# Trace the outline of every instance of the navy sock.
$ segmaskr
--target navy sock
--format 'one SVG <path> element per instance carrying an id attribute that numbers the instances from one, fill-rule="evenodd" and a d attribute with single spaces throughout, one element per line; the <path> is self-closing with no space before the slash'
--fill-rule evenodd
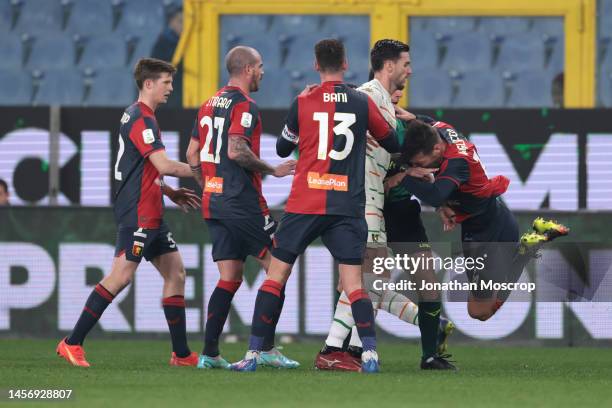
<path id="1" fill-rule="evenodd" d="M 87 300 L 83 310 L 70 336 L 66 339 L 66 343 L 70 345 L 82 345 L 86 336 L 95 325 L 107 307 L 112 301 L 115 296 L 100 284 L 97 284 Z"/>
<path id="2" fill-rule="evenodd" d="M 180 295 L 173 296 L 161 299 L 165 315 L 168 325 L 171 337 L 172 345 L 172 349 L 176 356 L 182 358 L 189 356 L 191 352 L 187 344 L 186 333 L 185 305 L 184 296 Z"/>
<path id="3" fill-rule="evenodd" d="M 284 285 L 281 290 L 280 295 L 280 301 L 278 309 L 275 311 L 273 319 L 273 330 L 264 338 L 264 342 L 262 350 L 265 351 L 269 351 L 273 348 L 275 344 L 275 340 L 276 328 L 281 315 L 285 299 L 285 291 L 286 285 Z"/>
<path id="4" fill-rule="evenodd" d="M 376 338 L 373 308 L 372 303 L 365 290 L 360 289 L 354 291 L 348 295 L 351 304 L 351 308 L 359 336 L 362 342 L 363 347 L 363 351 L 376 350 Z"/>
<path id="5" fill-rule="evenodd" d="M 437 354 L 437 342 L 440 318 L 441 306 L 441 301 L 420 301 L 418 305 L 419 307 L 418 315 L 420 332 L 421 332 L 422 358 L 426 359 Z"/>
<path id="6" fill-rule="evenodd" d="M 215 357 L 219 355 L 219 339 L 228 316 L 234 295 L 240 286 L 242 281 L 229 281 L 219 280 L 216 287 L 209 300 L 207 318 L 205 330 L 205 342 L 203 354 L 211 357 Z"/>
<path id="7" fill-rule="evenodd" d="M 264 342 L 265 338 L 273 337 L 274 333 L 274 316 L 279 310 L 281 303 L 281 295 L 282 285 L 275 281 L 269 279 L 264 281 L 258 292 L 253 317 L 251 329 L 251 334 L 249 342 L 249 350 L 255 350 L 259 351 L 263 350 Z"/>

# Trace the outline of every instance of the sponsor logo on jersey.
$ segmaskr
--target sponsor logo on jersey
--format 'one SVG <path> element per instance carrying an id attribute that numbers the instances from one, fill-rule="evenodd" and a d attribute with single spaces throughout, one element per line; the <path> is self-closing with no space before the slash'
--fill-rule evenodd
<path id="1" fill-rule="evenodd" d="M 331 174 L 327 173 L 321 174 L 317 172 L 308 172 L 308 187 L 312 189 L 328 190 L 341 191 L 348 191 L 348 176 L 344 175 Z"/>
<path id="2" fill-rule="evenodd" d="M 221 177 L 206 177 L 204 190 L 205 192 L 214 193 L 219 193 L 219 194 L 223 192 L 223 178 Z"/>
<path id="3" fill-rule="evenodd" d="M 133 244 L 132 250 L 132 254 L 137 257 L 143 256 L 142 255 L 144 245 L 144 243 L 139 241 L 134 241 Z"/>
<path id="4" fill-rule="evenodd" d="M 145 129 L 142 133 L 144 143 L 147 144 L 151 144 L 155 141 L 155 137 L 152 129 Z"/>
<path id="5" fill-rule="evenodd" d="M 246 128 L 247 128 L 251 127 L 252 121 L 252 114 L 251 114 L 248 112 L 243 112 L 241 118 L 241 125 Z"/>

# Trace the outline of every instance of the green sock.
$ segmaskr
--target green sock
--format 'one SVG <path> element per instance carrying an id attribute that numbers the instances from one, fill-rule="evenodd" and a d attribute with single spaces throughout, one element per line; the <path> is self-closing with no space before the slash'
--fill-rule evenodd
<path id="1" fill-rule="evenodd" d="M 419 306 L 418 316 L 421 335 L 422 353 L 423 353 L 422 358 L 426 359 L 437 354 L 437 341 L 441 308 L 441 301 L 421 301 L 418 306 Z"/>

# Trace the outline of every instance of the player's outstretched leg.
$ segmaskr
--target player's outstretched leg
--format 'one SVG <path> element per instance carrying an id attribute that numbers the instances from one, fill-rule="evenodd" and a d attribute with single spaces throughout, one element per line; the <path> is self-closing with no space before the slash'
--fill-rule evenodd
<path id="1" fill-rule="evenodd" d="M 56 350 L 57 354 L 74 366 L 88 367 L 90 366 L 85 357 L 85 353 L 83 347 L 83 343 L 87 335 L 99 320 L 103 313 L 114 298 L 123 288 L 129 284 L 139 263 L 126 260 L 125 255 L 123 254 L 114 258 L 111 273 L 98 284 L 91 293 L 86 302 L 83 310 L 71 334 L 59 342 Z"/>
<path id="2" fill-rule="evenodd" d="M 251 335 L 249 341 L 249 349 L 246 354 L 244 359 L 230 365 L 230 370 L 246 372 L 257 370 L 257 359 L 260 355 L 264 347 L 265 339 L 274 335 L 274 330 L 275 326 L 274 317 L 281 307 L 281 292 L 291 272 L 292 264 L 284 262 L 274 257 L 272 257 L 267 279 L 262 283 L 256 299 L 251 328 Z"/>

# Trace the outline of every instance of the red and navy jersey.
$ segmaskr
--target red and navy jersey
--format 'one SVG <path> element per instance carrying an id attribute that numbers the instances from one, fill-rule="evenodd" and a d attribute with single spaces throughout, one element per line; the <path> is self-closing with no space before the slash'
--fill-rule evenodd
<path id="1" fill-rule="evenodd" d="M 287 213 L 341 215 L 359 217 L 364 217 L 365 203 L 364 178 L 365 169 L 366 135 L 367 130 L 376 139 L 380 140 L 396 136 L 369 95 L 353 89 L 340 81 L 331 81 L 323 83 L 309 92 L 299 95 L 294 101 L 290 108 L 282 138 L 298 145 L 299 155 L 291 191 L 285 209 Z"/>
<path id="2" fill-rule="evenodd" d="M 141 102 L 137 102 L 126 109 L 121 119 L 118 154 L 114 169 L 115 191 L 116 191 L 114 207 L 115 218 L 118 225 L 151 229 L 159 228 L 163 214 L 163 204 L 161 188 L 159 182 L 160 174 L 147 157 L 155 151 L 165 148 L 161 139 L 161 134 L 154 113 L 148 106 Z"/>
<path id="3" fill-rule="evenodd" d="M 495 209 L 497 204 L 497 197 L 501 195 L 508 189 L 509 179 L 500 175 L 490 178 L 486 175 L 486 170 L 479 157 L 475 146 L 460 134 L 451 126 L 443 122 L 434 122 L 430 124 L 438 131 L 440 136 L 448 145 L 444 154 L 444 159 L 435 177 L 436 181 L 446 179 L 456 184 L 456 188 L 447 199 L 447 205 L 456 212 L 456 221 L 460 223 L 468 219 L 472 219 L 474 223 L 478 223 L 478 218 L 486 219 L 485 215 Z"/>
<path id="4" fill-rule="evenodd" d="M 230 135 L 241 137 L 249 143 L 250 148 L 258 158 L 260 154 L 260 139 L 262 131 L 261 117 L 254 101 L 237 87 L 227 86 L 220 90 L 200 107 L 191 137 L 199 141 L 201 151 L 200 156 L 204 186 L 202 200 L 202 214 L 205 219 L 246 218 L 256 215 L 269 215 L 269 210 L 262 193 L 262 173 L 247 170 L 229 158 L 227 154 Z"/>

